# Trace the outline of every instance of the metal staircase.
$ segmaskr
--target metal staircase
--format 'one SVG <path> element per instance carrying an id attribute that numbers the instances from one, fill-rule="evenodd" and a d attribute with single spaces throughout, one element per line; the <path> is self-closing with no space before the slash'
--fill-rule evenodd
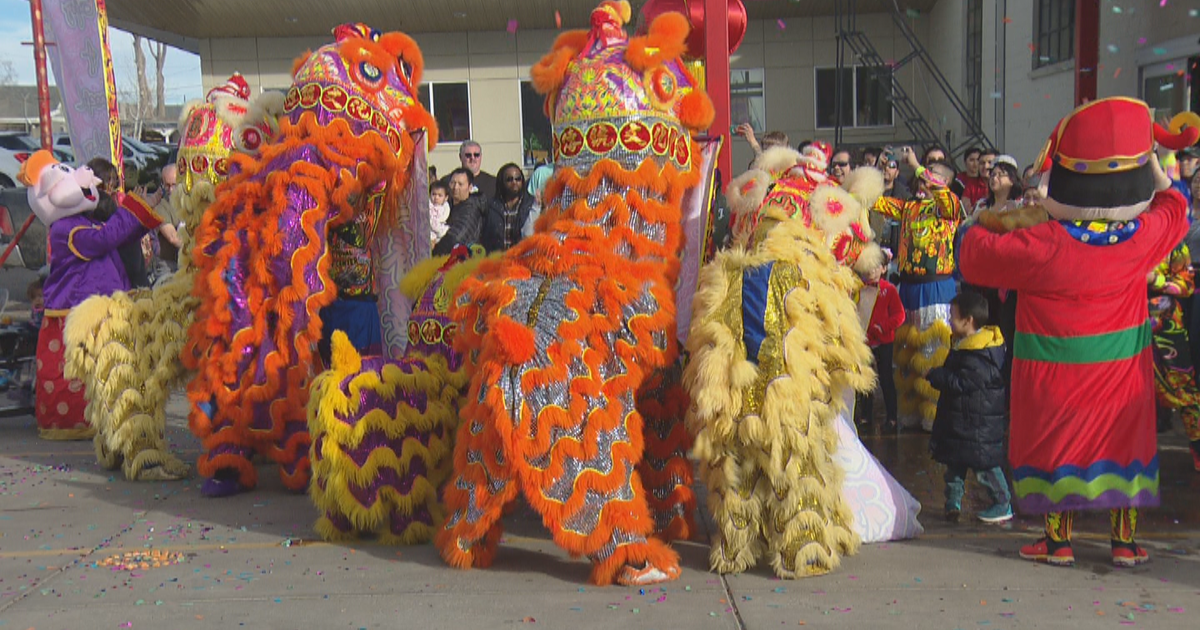
<path id="1" fill-rule="evenodd" d="M 835 2 L 835 18 L 838 34 L 837 56 L 838 60 L 836 113 L 838 117 L 835 133 L 835 146 L 842 143 L 843 122 L 841 118 L 842 106 L 842 68 L 846 67 L 847 47 L 853 55 L 850 66 L 857 65 L 890 69 L 891 98 L 894 114 L 899 116 L 917 144 L 952 144 L 942 140 L 910 97 L 897 77 L 897 71 L 911 63 L 917 63 L 934 81 L 965 125 L 966 134 L 948 148 L 951 158 L 957 157 L 970 146 L 978 146 L 994 150 L 994 146 L 968 108 L 937 66 L 908 23 L 906 14 L 895 0 L 891 4 L 890 16 L 896 29 L 909 44 L 912 51 L 890 65 L 881 57 L 867 36 L 857 26 L 857 0 Z"/>

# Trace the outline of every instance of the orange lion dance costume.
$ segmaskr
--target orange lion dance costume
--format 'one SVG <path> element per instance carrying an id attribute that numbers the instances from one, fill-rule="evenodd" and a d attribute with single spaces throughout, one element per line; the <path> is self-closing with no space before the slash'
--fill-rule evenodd
<path id="1" fill-rule="evenodd" d="M 690 442 L 681 419 L 688 403 L 679 381 L 674 288 L 682 251 L 681 201 L 700 180 L 699 149 L 688 132 L 706 128 L 713 116 L 712 104 L 679 62 L 688 28 L 681 14 L 664 14 L 653 21 L 646 36 L 629 39 L 623 29 L 631 13 L 627 2 L 606 1 L 592 12 L 591 31 L 565 32 L 532 71 L 534 86 L 545 95 L 554 128 L 556 171 L 546 189 L 547 209 L 533 234 L 498 260 L 488 261 L 459 288 L 455 316 L 461 327 L 456 345 L 474 367 L 455 445 L 453 476 L 443 492 L 449 517 L 435 538 L 444 560 L 459 568 L 489 566 L 499 544 L 502 511 L 522 493 L 543 519 L 559 547 L 592 560 L 592 583 L 646 584 L 674 579 L 679 575 L 678 556 L 664 540 L 689 536 L 693 528 L 692 468 L 685 455 Z"/>
<path id="2" fill-rule="evenodd" d="M 346 24 L 335 28 L 336 41 L 297 59 L 277 135 L 264 145 L 259 158 L 233 154 L 232 175 L 218 190 L 197 231 L 193 258 L 198 271 L 193 291 L 200 304 L 183 354 L 185 365 L 197 373 L 187 388 L 192 407 L 188 423 L 205 448 L 197 469 L 207 479 L 201 491 L 206 496 L 226 496 L 255 487 L 258 478 L 251 457 L 258 452 L 279 465 L 284 486 L 303 491 L 310 481 L 309 436 L 306 418 L 310 382 L 315 372 L 313 349 L 322 335 L 322 308 L 369 294 L 375 285 L 373 238 L 399 222 L 415 148 L 410 130 L 429 129 L 431 145 L 437 125 L 415 99 L 424 63 L 414 40 L 399 32 L 381 33 L 363 24 Z"/>

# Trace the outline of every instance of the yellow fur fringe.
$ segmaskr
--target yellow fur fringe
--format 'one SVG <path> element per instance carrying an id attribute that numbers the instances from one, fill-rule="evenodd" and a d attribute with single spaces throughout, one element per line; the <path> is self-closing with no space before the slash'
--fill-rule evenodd
<path id="1" fill-rule="evenodd" d="M 363 533 L 375 533 L 384 544 L 417 544 L 431 540 L 435 530 L 420 522 L 411 522 L 400 535 L 392 532 L 392 518 L 409 516 L 424 506 L 438 523 L 445 516 L 436 491 L 449 475 L 452 463 L 452 437 L 457 428 L 459 400 L 469 384 L 465 364 L 452 372 L 445 357 L 435 354 L 427 356 L 410 348 L 408 358 L 423 361 L 426 370 L 407 374 L 394 364 L 385 364 L 381 371 L 364 370 L 362 358 L 340 330 L 332 335 L 332 368 L 316 377 L 309 391 L 308 422 L 312 443 L 310 454 L 313 475 L 309 493 L 321 515 L 315 527 L 324 540 L 345 540 Z M 422 261 L 401 279 L 400 291 L 411 300 L 417 301 L 442 274 L 441 290 L 449 296 L 486 258 L 479 255 L 458 263 L 445 273 L 441 269 L 449 258 L 445 256 Z M 413 457 L 419 457 L 427 466 L 427 476 L 416 480 L 408 496 L 391 487 L 382 487 L 374 505 L 364 506 L 351 494 L 350 486 L 367 487 L 383 469 L 392 469 L 403 479 Z M 360 468 L 348 454 L 368 433 L 381 431 L 390 438 L 402 437 L 409 429 L 432 434 L 427 448 L 414 438 L 403 440 L 400 454 L 389 448 L 375 448 Z M 361 392 L 372 391 L 389 406 L 385 409 L 373 409 L 360 414 Z M 427 398 L 425 414 L 401 402 L 404 392 L 423 392 Z M 329 515 L 348 520 L 352 529 L 346 532 L 335 525 Z M 352 424 L 340 418 L 355 418 Z"/>
<path id="2" fill-rule="evenodd" d="M 778 576 L 788 578 L 826 573 L 840 565 L 840 556 L 854 553 L 861 542 L 851 528 L 852 517 L 840 493 L 844 473 L 832 460 L 838 441 L 834 425 L 846 388 L 868 392 L 874 383 L 869 350 L 850 295 L 858 282 L 850 270 L 837 264 L 820 234 L 795 220 L 778 225 L 754 253 L 738 249 L 723 252 L 703 270 L 693 306 L 694 317 L 687 344 L 691 357 L 684 371 L 684 383 L 694 401 L 686 417 L 688 429 L 696 436 L 694 453 L 700 460 L 700 476 L 709 488 L 708 503 L 718 527 L 712 546 L 709 563 L 720 573 L 742 572 L 766 556 Z M 766 385 L 757 409 L 746 399 L 761 377 L 757 365 L 747 360 L 740 322 L 728 319 L 740 316 L 742 271 L 769 263 L 797 265 L 804 281 L 787 294 L 784 304 L 787 331 L 783 335 L 784 372 Z"/>
<path id="3" fill-rule="evenodd" d="M 344 333 L 336 331 L 332 337 L 333 357 L 331 369 L 317 376 L 312 385 L 308 410 L 313 476 L 309 493 L 322 515 L 316 527 L 322 537 L 331 540 L 353 537 L 356 532 L 373 532 L 385 542 L 409 544 L 430 541 L 434 529 L 421 523 L 412 523 L 399 534 L 392 531 L 392 519 L 410 516 L 424 506 L 438 523 L 443 517 L 436 490 L 449 472 L 450 435 L 454 424 L 456 392 L 444 386 L 447 375 L 445 362 L 429 361 L 430 371 L 407 374 L 394 364 L 385 364 L 381 371 L 362 371 L 362 361 Z M 427 476 L 416 479 L 407 495 L 388 485 L 381 488 L 373 505 L 364 506 L 352 495 L 351 486 L 366 487 L 376 480 L 383 469 L 392 469 L 401 480 L 407 475 L 412 458 L 420 457 L 428 467 Z M 367 434 L 381 432 L 391 439 L 401 438 L 411 429 L 428 434 L 441 427 L 441 436 L 431 434 L 427 448 L 415 437 L 403 439 L 400 454 L 386 447 L 373 450 L 360 468 L 347 451 L 358 447 Z M 377 408 L 360 415 L 362 392 L 374 392 L 395 414 Z M 402 402 L 404 392 L 424 392 L 428 398 L 424 414 Z M 354 530 L 342 532 L 327 516 L 335 515 L 349 521 Z M 354 418 L 351 424 L 341 418 Z"/>
<path id="4" fill-rule="evenodd" d="M 64 328 L 65 373 L 83 381 L 88 402 L 84 415 L 96 430 L 94 439 L 98 461 L 107 467 L 121 466 L 126 478 L 132 480 L 168 480 L 186 477 L 190 468 L 171 453 L 165 439 L 165 408 L 170 392 L 185 382 L 187 374 L 178 358 L 197 303 L 191 295 L 191 271 L 190 266 L 179 270 L 167 284 L 139 297 L 124 292 L 90 298 L 72 310 Z"/>

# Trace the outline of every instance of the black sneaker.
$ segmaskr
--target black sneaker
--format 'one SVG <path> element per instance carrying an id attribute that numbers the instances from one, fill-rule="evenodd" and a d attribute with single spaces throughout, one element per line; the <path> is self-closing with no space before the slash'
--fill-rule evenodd
<path id="1" fill-rule="evenodd" d="M 958 523 L 960 519 L 960 509 L 947 509 L 945 512 L 945 520 L 950 523 Z"/>

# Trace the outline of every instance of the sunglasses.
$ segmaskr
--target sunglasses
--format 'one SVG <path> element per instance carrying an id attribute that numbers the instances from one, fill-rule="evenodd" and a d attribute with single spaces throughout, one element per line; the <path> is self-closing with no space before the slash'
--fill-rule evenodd
<path id="1" fill-rule="evenodd" d="M 523 182 L 524 178 L 520 176 L 510 176 L 504 178 L 503 182 Z"/>
<path id="2" fill-rule="evenodd" d="M 477 158 L 481 157 L 481 153 L 480 152 L 476 152 L 472 153 L 468 152 L 469 153 L 463 153 L 464 157 L 471 158 Z"/>
<path id="3" fill-rule="evenodd" d="M 895 161 L 889 161 L 886 165 L 886 167 L 890 169 L 894 169 L 898 168 L 898 163 Z"/>

